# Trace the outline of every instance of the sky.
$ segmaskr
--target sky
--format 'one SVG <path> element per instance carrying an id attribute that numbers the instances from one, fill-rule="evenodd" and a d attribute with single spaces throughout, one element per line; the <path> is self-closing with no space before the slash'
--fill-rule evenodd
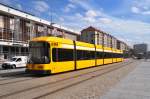
<path id="1" fill-rule="evenodd" d="M 30 13 L 36 16 L 44 19 L 50 21 L 51 21 L 52 18 L 52 22 L 59 24 L 77 31 L 80 31 L 85 28 L 89 26 L 93 26 L 112 35 L 125 42 L 131 46 L 134 44 L 142 43 L 146 43 L 150 45 L 150 0 L 0 0 L 0 2 L 11 6 L 16 8 Z"/>

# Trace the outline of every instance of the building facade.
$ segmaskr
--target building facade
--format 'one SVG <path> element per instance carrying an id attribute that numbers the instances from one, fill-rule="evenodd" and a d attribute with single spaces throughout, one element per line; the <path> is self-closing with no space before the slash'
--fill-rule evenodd
<path id="1" fill-rule="evenodd" d="M 134 55 L 140 58 L 144 58 L 146 55 L 148 49 L 148 45 L 146 44 L 136 44 L 132 47 L 134 47 Z"/>
<path id="2" fill-rule="evenodd" d="M 148 45 L 146 44 L 136 44 L 135 43 L 134 48 L 135 53 L 146 53 L 148 48 Z"/>
<path id="3" fill-rule="evenodd" d="M 81 41 L 94 44 L 99 45 L 105 45 L 103 46 L 108 47 L 121 50 L 127 51 L 128 49 L 128 48 L 127 44 L 117 39 L 111 35 L 94 27 L 91 26 L 87 28 L 82 30 L 81 33 L 80 41 Z"/>
<path id="4" fill-rule="evenodd" d="M 53 24 L 50 22 L 42 19 L 30 14 L 13 8 L 6 5 L 0 4 L 0 58 L 2 59 L 6 59 L 12 56 L 19 55 L 27 55 L 28 53 L 28 43 L 32 38 L 42 36 L 56 36 L 70 39 L 75 40 L 77 40 L 77 35 L 78 37 L 79 33 L 75 31 L 59 25 L 57 24 Z"/>

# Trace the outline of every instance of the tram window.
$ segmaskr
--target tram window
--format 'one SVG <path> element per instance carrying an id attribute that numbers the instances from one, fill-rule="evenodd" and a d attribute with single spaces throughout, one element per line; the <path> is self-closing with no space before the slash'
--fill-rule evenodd
<path id="1" fill-rule="evenodd" d="M 122 58 L 123 56 L 123 54 L 119 54 L 119 58 Z"/>
<path id="2" fill-rule="evenodd" d="M 114 56 L 116 58 L 122 58 L 123 56 L 123 54 L 119 54 L 115 53 Z"/>
<path id="3" fill-rule="evenodd" d="M 50 46 L 47 42 L 30 42 L 29 47 L 29 62 L 28 60 L 29 63 L 40 64 L 46 64 L 50 62 L 49 50 Z"/>
<path id="4" fill-rule="evenodd" d="M 117 54 L 115 52 L 113 55 L 114 58 L 117 58 Z"/>
<path id="5" fill-rule="evenodd" d="M 112 53 L 104 52 L 104 58 L 112 58 Z"/>
<path id="6" fill-rule="evenodd" d="M 102 59 L 104 54 L 103 52 L 96 52 L 96 55 L 97 59 Z"/>
<path id="7" fill-rule="evenodd" d="M 116 58 L 119 58 L 119 56 L 120 55 L 116 54 Z"/>
<path id="8" fill-rule="evenodd" d="M 110 58 L 112 58 L 112 53 L 109 53 Z"/>
<path id="9" fill-rule="evenodd" d="M 114 53 L 114 58 L 117 58 L 118 57 L 116 53 Z"/>
<path id="10" fill-rule="evenodd" d="M 86 60 L 95 59 L 95 52 L 93 51 L 79 50 L 77 50 L 77 60 Z"/>
<path id="11" fill-rule="evenodd" d="M 53 60 L 54 62 L 65 61 L 73 61 L 73 49 L 67 49 L 57 48 L 53 48 L 52 52 Z"/>
<path id="12" fill-rule="evenodd" d="M 109 53 L 111 54 L 111 58 L 115 57 L 114 56 L 113 53 Z"/>
<path id="13" fill-rule="evenodd" d="M 107 58 L 107 54 L 108 53 L 104 52 L 104 58 Z"/>
<path id="14" fill-rule="evenodd" d="M 95 52 L 93 51 L 87 51 L 86 55 L 87 54 L 89 58 L 90 59 L 95 59 Z"/>
<path id="15" fill-rule="evenodd" d="M 118 54 L 116 53 L 114 53 L 114 58 L 117 58 L 118 56 Z"/>

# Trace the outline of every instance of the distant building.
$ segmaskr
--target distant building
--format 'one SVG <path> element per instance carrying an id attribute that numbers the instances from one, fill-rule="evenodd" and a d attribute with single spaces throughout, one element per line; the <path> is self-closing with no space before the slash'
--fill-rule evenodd
<path id="1" fill-rule="evenodd" d="M 147 44 L 135 44 L 134 47 L 134 51 L 135 53 L 139 53 L 143 54 L 147 52 L 148 46 Z"/>
<path id="2" fill-rule="evenodd" d="M 103 36 L 104 32 L 97 29 L 91 26 L 87 28 L 82 30 L 81 33 L 81 35 L 80 40 L 88 43 L 97 44 L 103 44 L 103 39 L 102 41 L 104 34 Z"/>
<path id="3" fill-rule="evenodd" d="M 150 59 L 150 51 L 148 51 L 146 55 L 146 58 L 149 59 Z"/>
<path id="4" fill-rule="evenodd" d="M 135 56 L 142 57 L 140 58 L 145 57 L 146 53 L 147 53 L 148 45 L 146 44 L 135 44 L 134 47 L 134 52 Z"/>
<path id="5" fill-rule="evenodd" d="M 103 31 L 101 31 L 101 30 L 91 26 L 87 28 L 86 28 L 81 31 L 80 41 L 81 41 L 94 44 L 99 45 L 105 45 L 103 46 L 113 48 L 115 49 L 128 50 L 128 48 L 127 44 L 126 44 L 123 42 L 117 39 L 111 35 Z"/>
<path id="6" fill-rule="evenodd" d="M 3 58 L 7 58 L 16 55 L 24 55 L 28 53 L 28 43 L 32 38 L 42 36 L 56 36 L 70 39 L 75 40 L 77 40 L 77 35 L 78 37 L 79 33 L 75 31 L 59 25 L 57 24 L 53 24 L 50 22 L 42 19 L 33 15 L 19 10 L 3 4 L 0 4 L 0 57 Z"/>

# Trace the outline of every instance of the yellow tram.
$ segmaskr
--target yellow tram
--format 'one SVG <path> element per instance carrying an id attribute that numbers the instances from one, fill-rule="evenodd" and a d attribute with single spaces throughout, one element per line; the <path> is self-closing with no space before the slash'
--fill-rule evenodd
<path id="1" fill-rule="evenodd" d="M 64 72 L 81 69 L 91 67 L 107 64 L 116 63 L 114 62 L 119 62 L 123 61 L 123 51 L 111 48 L 105 47 L 101 45 L 90 44 L 88 43 L 76 41 L 71 40 L 62 38 L 54 37 L 36 37 L 38 38 L 34 38 L 29 44 L 29 52 L 30 50 L 28 65 L 27 63 L 26 72 L 29 73 L 49 74 Z"/>

